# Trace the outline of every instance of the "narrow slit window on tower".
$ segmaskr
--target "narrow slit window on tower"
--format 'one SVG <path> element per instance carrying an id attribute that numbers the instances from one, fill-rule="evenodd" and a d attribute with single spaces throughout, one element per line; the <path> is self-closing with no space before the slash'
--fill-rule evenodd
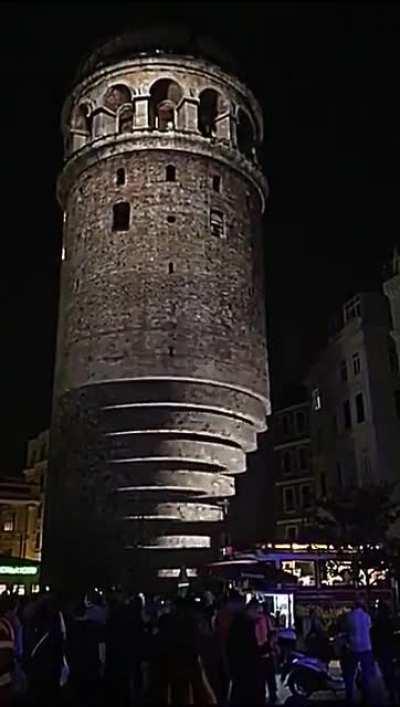
<path id="1" fill-rule="evenodd" d="M 212 178 L 212 186 L 214 191 L 219 193 L 221 190 L 221 177 L 218 175 L 214 175 Z"/>
<path id="2" fill-rule="evenodd" d="M 130 206 L 128 202 L 120 202 L 113 205 L 113 217 L 112 230 L 121 232 L 122 231 L 129 231 L 130 213 Z"/>
<path id="3" fill-rule="evenodd" d="M 176 179 L 176 169 L 174 165 L 167 165 L 166 170 L 166 181 L 170 182 L 174 182 Z"/>
<path id="4" fill-rule="evenodd" d="M 171 275 L 174 271 L 174 264 L 171 262 L 169 262 L 169 272 Z"/>
<path id="5" fill-rule="evenodd" d="M 169 347 L 169 355 L 170 357 L 174 356 L 174 347 L 170 346 Z"/>
<path id="6" fill-rule="evenodd" d="M 215 209 L 210 209 L 210 226 L 211 234 L 219 238 L 225 238 L 225 232 L 224 215 L 222 211 Z"/>
<path id="7" fill-rule="evenodd" d="M 365 412 L 363 395 L 364 394 L 361 393 L 357 394 L 355 398 L 356 406 L 357 418 L 357 422 L 360 423 L 365 421 Z"/>
<path id="8" fill-rule="evenodd" d="M 116 182 L 117 186 L 121 186 L 125 184 L 126 182 L 126 176 L 125 169 L 121 168 L 119 168 L 116 173 Z"/>

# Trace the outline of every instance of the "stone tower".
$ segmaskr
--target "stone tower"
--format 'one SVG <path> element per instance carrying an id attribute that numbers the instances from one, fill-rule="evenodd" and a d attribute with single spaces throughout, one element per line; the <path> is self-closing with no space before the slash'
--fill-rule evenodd
<path id="1" fill-rule="evenodd" d="M 119 36 L 96 50 L 82 65 L 61 116 L 66 158 L 58 185 L 58 198 L 64 213 L 60 300 L 44 561 L 44 580 L 53 584 L 69 582 L 72 575 L 91 582 L 126 581 L 148 569 L 162 577 L 163 570 L 195 565 L 212 549 L 215 530 L 223 520 L 225 500 L 234 494 L 234 476 L 246 471 L 246 454 L 257 448 L 257 433 L 266 429 L 266 415 L 270 410 L 266 343 L 263 271 L 262 216 L 268 189 L 256 155 L 263 138 L 262 112 L 251 91 L 234 75 L 229 58 L 209 42 L 171 30 Z"/>

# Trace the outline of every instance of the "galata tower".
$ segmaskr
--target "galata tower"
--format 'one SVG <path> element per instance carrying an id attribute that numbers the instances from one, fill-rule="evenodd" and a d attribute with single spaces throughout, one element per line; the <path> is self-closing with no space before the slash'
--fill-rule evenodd
<path id="1" fill-rule="evenodd" d="M 230 58 L 211 42 L 180 28 L 119 35 L 90 54 L 81 66 L 61 114 L 66 158 L 58 182 L 58 197 L 64 216 L 59 314 L 44 549 L 43 580 L 52 585 L 140 582 L 146 574 L 155 577 L 175 576 L 183 565 L 190 571 L 210 555 L 223 523 L 227 499 L 235 493 L 235 476 L 246 471 L 246 454 L 257 448 L 257 433 L 265 430 L 270 407 L 266 342 L 262 220 L 268 188 L 257 157 L 263 138 L 263 115 L 253 94 L 237 77 Z"/>

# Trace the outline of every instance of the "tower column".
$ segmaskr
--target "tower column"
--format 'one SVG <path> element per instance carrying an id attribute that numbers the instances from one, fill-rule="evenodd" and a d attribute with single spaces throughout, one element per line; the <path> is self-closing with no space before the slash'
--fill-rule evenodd
<path id="1" fill-rule="evenodd" d="M 83 65 L 63 111 L 63 133 L 74 135 L 58 183 L 58 198 L 65 214 L 64 238 L 45 527 L 43 575 L 46 584 L 67 587 L 71 581 L 98 585 L 155 581 L 184 566 L 194 570 L 215 553 L 224 523 L 224 501 L 235 493 L 235 477 L 246 472 L 246 455 L 257 448 L 257 434 L 265 430 L 270 407 L 265 332 L 262 217 L 268 186 L 259 169 L 249 157 L 251 144 L 260 142 L 262 120 L 260 108 L 251 91 L 226 69 L 194 50 L 193 42 L 164 53 L 153 46 L 163 46 L 165 38 L 152 38 L 145 50 L 143 37 L 130 34 L 99 48 Z M 246 149 L 232 143 L 232 123 L 238 107 L 247 118 Z M 71 577 L 71 563 L 64 558 L 72 557 L 80 575 Z M 78 119 L 87 132 L 70 131 Z"/>

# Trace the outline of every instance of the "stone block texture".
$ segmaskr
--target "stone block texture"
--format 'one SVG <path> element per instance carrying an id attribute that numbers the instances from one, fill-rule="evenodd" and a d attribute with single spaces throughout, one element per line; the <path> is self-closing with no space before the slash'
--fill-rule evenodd
<path id="1" fill-rule="evenodd" d="M 262 137 L 262 115 L 253 94 L 237 78 L 214 63 L 181 48 L 179 53 L 156 50 L 136 51 L 137 37 L 130 35 L 118 40 L 118 53 L 108 45 L 85 63 L 63 110 L 62 123 L 66 160 L 59 178 L 58 195 L 64 214 L 62 267 L 43 573 L 50 584 L 69 583 L 73 557 L 83 582 L 123 582 L 144 570 L 198 563 L 212 544 L 224 517 L 224 499 L 234 494 L 234 476 L 246 470 L 246 454 L 257 448 L 257 433 L 266 429 L 266 415 L 270 410 L 265 328 L 262 217 L 268 189 L 256 156 Z"/>

